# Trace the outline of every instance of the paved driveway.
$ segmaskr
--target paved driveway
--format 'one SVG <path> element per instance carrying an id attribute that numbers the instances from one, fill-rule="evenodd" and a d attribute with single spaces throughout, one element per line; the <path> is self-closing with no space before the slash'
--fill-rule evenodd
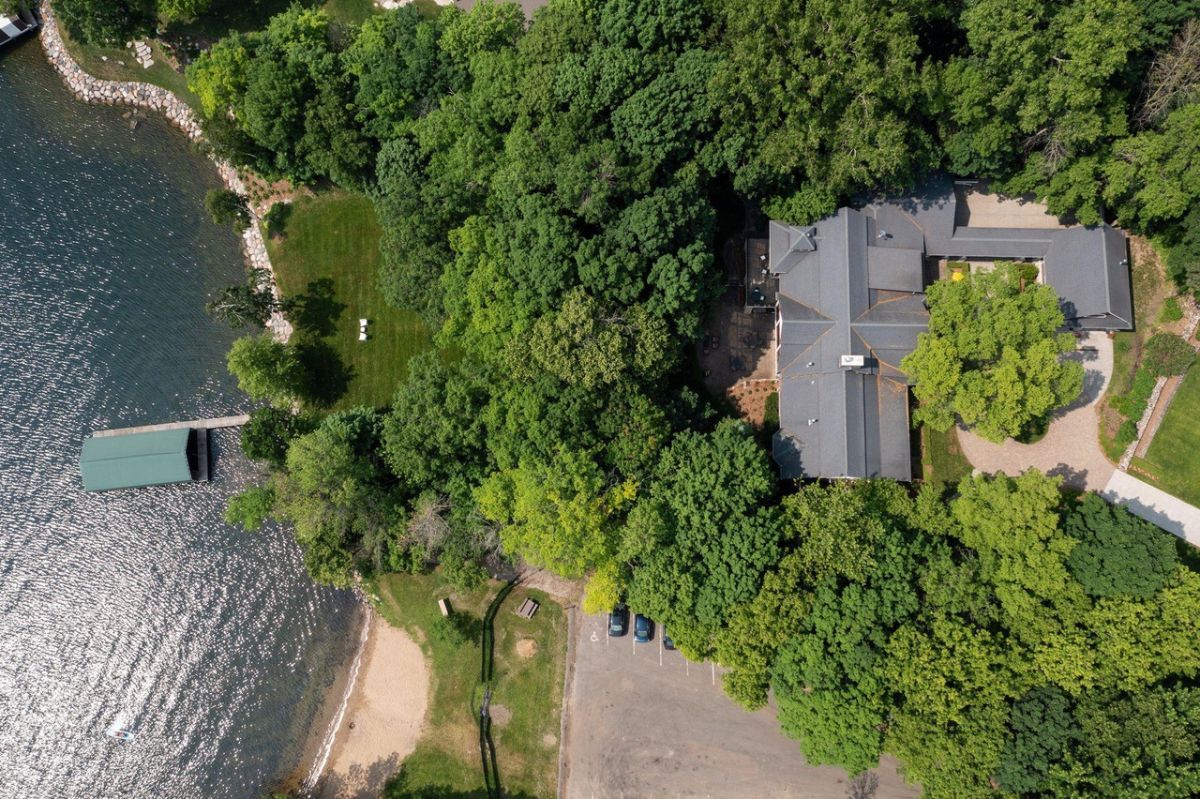
<path id="1" fill-rule="evenodd" d="M 662 650 L 658 629 L 651 643 L 635 644 L 631 635 L 616 639 L 607 638 L 604 617 L 575 615 L 575 656 L 574 677 L 568 689 L 568 710 L 562 797 L 569 799 L 700 799 L 846 799 L 848 778 L 842 769 L 806 765 L 796 743 L 782 735 L 771 709 L 748 714 L 727 698 L 720 687 L 720 671 L 707 664 L 691 664 L 677 652 Z M 876 799 L 906 799 L 919 796 L 919 789 L 904 784 L 890 759 L 879 770 L 880 783 Z"/>
<path id="2" fill-rule="evenodd" d="M 1078 349 L 1067 357 L 1080 361 L 1085 367 L 1084 389 L 1079 399 L 1054 418 L 1045 437 L 1033 444 L 1022 444 L 1010 439 L 998 444 L 986 440 L 960 427 L 958 434 L 963 453 L 976 469 L 989 474 L 1000 472 L 1015 476 L 1030 468 L 1036 468 L 1047 473 L 1063 476 L 1066 484 L 1079 488 L 1100 491 L 1104 489 L 1116 468 L 1107 458 L 1099 444 L 1099 422 L 1096 405 L 1102 396 L 1111 376 L 1113 364 L 1112 342 L 1105 334 L 1092 332 L 1082 340 Z"/>
<path id="3" fill-rule="evenodd" d="M 1194 546 L 1200 546 L 1200 509 L 1185 502 L 1125 472 L 1119 470 L 1114 472 L 1102 494 L 1111 502 L 1124 505 L 1133 513 L 1186 540 Z"/>

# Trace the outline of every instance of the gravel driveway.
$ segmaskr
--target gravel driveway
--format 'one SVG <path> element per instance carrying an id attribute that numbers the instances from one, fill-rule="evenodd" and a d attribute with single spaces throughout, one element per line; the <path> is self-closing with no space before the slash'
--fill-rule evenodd
<path id="1" fill-rule="evenodd" d="M 1067 356 L 1082 363 L 1085 369 L 1084 388 L 1080 398 L 1054 418 L 1045 437 L 1033 444 L 1022 444 L 1010 439 L 1000 443 L 992 443 L 960 427 L 958 434 L 963 453 L 976 469 L 989 474 L 1001 472 L 1015 476 L 1030 468 L 1036 468 L 1049 474 L 1061 475 L 1067 485 L 1089 490 L 1103 491 L 1116 468 L 1107 458 L 1099 443 L 1099 423 L 1096 405 L 1103 395 L 1112 373 L 1113 361 L 1112 341 L 1103 333 L 1092 332 L 1080 340 L 1078 349 Z"/>

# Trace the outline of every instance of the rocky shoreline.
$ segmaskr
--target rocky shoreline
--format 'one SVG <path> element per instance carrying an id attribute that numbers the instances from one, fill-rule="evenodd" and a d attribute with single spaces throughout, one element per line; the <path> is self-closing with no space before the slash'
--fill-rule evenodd
<path id="1" fill-rule="evenodd" d="M 168 89 L 142 82 L 125 82 L 100 80 L 85 72 L 68 52 L 62 40 L 50 2 L 42 2 L 40 12 L 42 21 L 39 37 L 48 61 L 63 80 L 67 88 L 77 99 L 89 103 L 130 106 L 160 112 L 174 126 L 195 143 L 203 140 L 202 128 L 191 108 Z M 242 234 L 243 253 L 249 267 L 266 270 L 270 277 L 272 291 L 278 299 L 280 294 L 257 214 L 251 208 L 252 222 Z M 236 169 L 228 162 L 210 155 L 225 187 L 245 197 L 246 188 Z M 268 322 L 267 327 L 278 341 L 288 341 L 293 327 L 278 311 Z"/>

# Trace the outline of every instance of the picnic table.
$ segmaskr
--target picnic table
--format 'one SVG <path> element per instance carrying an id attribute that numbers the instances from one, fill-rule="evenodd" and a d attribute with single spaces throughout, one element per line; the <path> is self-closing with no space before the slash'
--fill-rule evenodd
<path id="1" fill-rule="evenodd" d="M 534 614 L 537 610 L 539 606 L 539 602 L 527 597 L 515 612 L 519 616 L 526 619 L 531 619 Z"/>

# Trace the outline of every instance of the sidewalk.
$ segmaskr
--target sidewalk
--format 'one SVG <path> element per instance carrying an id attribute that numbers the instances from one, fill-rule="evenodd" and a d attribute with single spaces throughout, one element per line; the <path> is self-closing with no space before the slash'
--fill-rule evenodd
<path id="1" fill-rule="evenodd" d="M 1125 472 L 1117 470 L 1113 474 L 1102 493 L 1109 502 L 1124 505 L 1134 514 L 1184 539 L 1194 546 L 1200 547 L 1200 509 L 1185 502 Z"/>

